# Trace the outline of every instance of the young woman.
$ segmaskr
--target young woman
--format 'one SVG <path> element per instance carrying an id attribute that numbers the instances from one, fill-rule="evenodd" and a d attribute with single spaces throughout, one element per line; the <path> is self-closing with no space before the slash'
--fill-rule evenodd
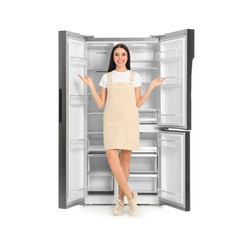
<path id="1" fill-rule="evenodd" d="M 144 103 L 153 89 L 163 83 L 166 77 L 161 80 L 158 78 L 154 79 L 143 96 L 141 96 L 141 83 L 140 76 L 138 73 L 130 71 L 130 54 L 126 45 L 122 44 L 118 44 L 113 47 L 110 57 L 110 60 L 108 72 L 103 75 L 99 84 L 101 86 L 102 86 L 99 97 L 91 78 L 87 76 L 83 77 L 79 74 L 79 76 L 84 83 L 88 84 L 92 93 L 94 99 L 98 107 L 101 108 L 105 106 L 103 120 L 103 126 L 104 146 L 110 167 L 120 187 L 119 195 L 113 211 L 114 216 L 122 214 L 124 205 L 124 193 L 128 199 L 130 215 L 134 217 L 137 213 L 137 206 L 136 202 L 137 196 L 137 192 L 131 192 L 127 182 L 128 180 L 130 168 L 130 160 L 132 150 L 139 150 L 139 115 L 137 107 L 140 108 Z M 119 148 L 121 151 L 119 160 Z"/>

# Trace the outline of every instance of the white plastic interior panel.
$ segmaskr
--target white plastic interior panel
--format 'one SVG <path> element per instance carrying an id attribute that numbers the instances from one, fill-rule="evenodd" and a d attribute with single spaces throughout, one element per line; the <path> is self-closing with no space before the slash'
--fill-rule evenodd
<path id="1" fill-rule="evenodd" d="M 160 52 L 156 53 L 156 58 L 160 61 L 161 77 L 167 77 L 163 84 L 160 85 L 160 106 L 159 125 L 187 129 L 187 94 L 186 63 L 187 59 L 186 42 L 186 37 L 184 36 L 182 37 L 170 40 L 161 40 L 160 45 Z"/>
<path id="2" fill-rule="evenodd" d="M 86 98 L 84 85 L 78 76 L 78 74 L 85 75 L 87 62 L 84 56 L 84 41 L 67 38 L 67 53 L 66 57 L 67 61 L 66 93 L 67 95 L 66 101 L 67 101 L 66 113 L 67 117 L 66 135 L 67 141 L 66 148 L 67 155 L 66 159 L 67 163 L 67 174 L 66 179 L 67 183 L 67 205 L 79 200 L 83 199 L 85 194 L 84 179 L 84 161 L 86 153 L 86 143 L 87 145 L 86 137 L 84 133 L 85 117 L 84 118 L 85 108 L 84 99 Z"/>
<path id="3" fill-rule="evenodd" d="M 87 50 L 86 54 L 89 61 L 88 69 L 91 70 L 107 70 L 108 68 L 109 60 L 111 52 L 113 47 L 113 43 L 90 42 L 86 42 L 86 50 Z"/>
<path id="4" fill-rule="evenodd" d="M 165 132 L 161 131 L 159 134 L 159 169 L 160 173 L 159 186 L 158 193 L 160 198 L 170 203 L 185 207 L 185 146 L 185 133 L 181 132 L 176 133 L 170 132 Z"/>

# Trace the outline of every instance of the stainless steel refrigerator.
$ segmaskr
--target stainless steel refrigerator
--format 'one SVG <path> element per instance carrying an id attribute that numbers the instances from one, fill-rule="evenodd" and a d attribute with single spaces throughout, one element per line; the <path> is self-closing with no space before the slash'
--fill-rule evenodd
<path id="1" fill-rule="evenodd" d="M 138 192 L 137 204 L 163 205 L 165 204 L 186 211 L 190 211 L 190 137 L 191 123 L 191 81 L 192 61 L 194 57 L 194 29 L 188 29 L 160 35 L 153 35 L 143 38 L 102 38 L 66 31 L 59 31 L 59 166 L 59 208 L 68 208 L 76 205 L 115 204 L 119 194 L 119 186 L 109 166 L 103 143 L 103 114 L 105 106 L 101 109 L 97 107 L 91 92 L 87 84 L 83 83 L 78 74 L 91 77 L 99 94 L 101 88 L 99 84 L 102 75 L 107 72 L 112 48 L 118 43 L 125 43 L 129 49 L 131 58 L 131 70 L 140 74 L 142 81 L 141 92 L 142 96 L 154 78 L 161 77 L 167 77 L 163 84 L 154 88 L 150 95 L 142 107 L 138 108 L 140 125 L 140 150 L 133 150 L 131 156 L 130 172 L 128 183 L 132 191 Z M 125 195 L 125 204 L 127 200 Z"/>

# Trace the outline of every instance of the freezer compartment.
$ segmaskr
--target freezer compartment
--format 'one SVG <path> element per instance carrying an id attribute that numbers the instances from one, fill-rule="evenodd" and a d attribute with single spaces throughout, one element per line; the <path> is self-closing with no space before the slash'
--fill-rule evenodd
<path id="1" fill-rule="evenodd" d="M 111 52 L 113 47 L 113 43 L 101 42 L 86 42 L 86 54 L 88 61 L 88 69 L 94 69 L 101 70 L 108 69 L 108 68 L 110 57 Z"/>
<path id="2" fill-rule="evenodd" d="M 157 173 L 157 154 L 131 154 L 130 167 L 130 172 L 133 173 Z"/>
<path id="3" fill-rule="evenodd" d="M 88 174 L 88 192 L 97 192 L 99 193 L 104 192 L 102 193 L 113 192 L 114 190 L 114 181 L 112 172 L 91 172 L 89 173 Z"/>
<path id="4" fill-rule="evenodd" d="M 99 171 L 111 172 L 111 168 L 110 168 L 106 154 L 88 154 L 88 172 Z"/>
<path id="5" fill-rule="evenodd" d="M 139 194 L 157 194 L 157 174 L 130 174 L 128 180 L 128 184 L 131 190 L 136 192 Z"/>

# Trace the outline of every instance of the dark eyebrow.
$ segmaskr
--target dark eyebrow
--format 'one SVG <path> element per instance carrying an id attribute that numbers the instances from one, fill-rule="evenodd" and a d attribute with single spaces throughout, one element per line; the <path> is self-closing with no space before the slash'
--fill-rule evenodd
<path id="1" fill-rule="evenodd" d="M 122 54 L 126 53 L 127 52 L 123 52 Z M 117 52 L 114 54 L 119 54 Z"/>

